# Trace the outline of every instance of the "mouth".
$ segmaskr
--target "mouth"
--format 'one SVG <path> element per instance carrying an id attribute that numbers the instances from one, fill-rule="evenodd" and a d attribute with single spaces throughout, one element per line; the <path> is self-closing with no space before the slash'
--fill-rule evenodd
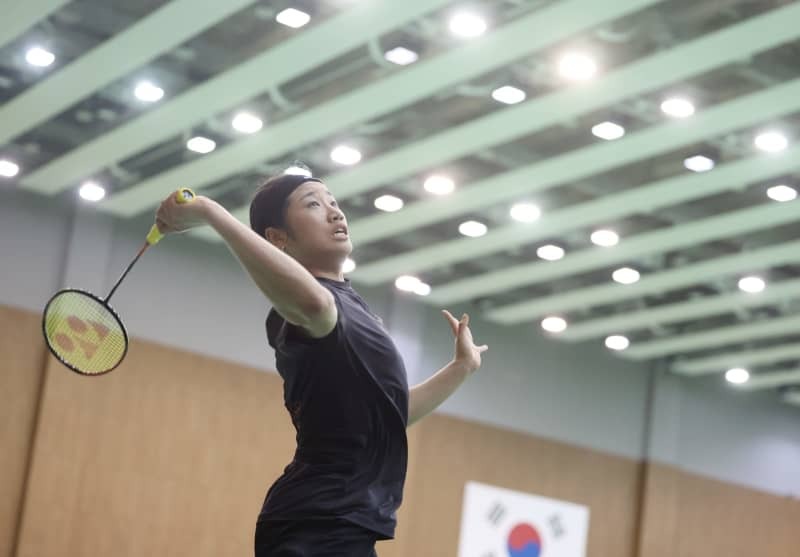
<path id="1" fill-rule="evenodd" d="M 334 237 L 335 237 L 339 239 L 347 239 L 348 237 L 348 231 L 346 226 L 338 226 L 334 231 Z"/>

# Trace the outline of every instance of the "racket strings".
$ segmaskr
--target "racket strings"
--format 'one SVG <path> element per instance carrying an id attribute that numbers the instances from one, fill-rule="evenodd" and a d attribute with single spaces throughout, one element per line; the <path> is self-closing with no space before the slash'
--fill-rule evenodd
<path id="1" fill-rule="evenodd" d="M 94 375 L 107 372 L 115 368 L 125 355 L 127 348 L 127 337 L 121 322 L 113 311 L 101 301 L 84 292 L 71 290 L 60 292 L 53 297 L 46 308 L 44 320 L 45 336 L 52 352 L 65 364 L 80 373 Z"/>

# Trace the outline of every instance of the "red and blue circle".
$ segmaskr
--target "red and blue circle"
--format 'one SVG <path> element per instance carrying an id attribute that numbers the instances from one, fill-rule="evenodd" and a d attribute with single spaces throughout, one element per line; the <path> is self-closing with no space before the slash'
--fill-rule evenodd
<path id="1" fill-rule="evenodd" d="M 541 553 L 542 547 L 541 537 L 536 529 L 529 524 L 523 523 L 515 525 L 509 534 L 507 544 L 510 557 L 539 557 Z"/>

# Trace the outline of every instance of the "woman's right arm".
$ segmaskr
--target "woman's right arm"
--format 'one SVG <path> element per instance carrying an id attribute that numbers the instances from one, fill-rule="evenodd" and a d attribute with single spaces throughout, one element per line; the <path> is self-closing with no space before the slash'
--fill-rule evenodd
<path id="1" fill-rule="evenodd" d="M 333 295 L 312 276 L 304 267 L 243 224 L 220 205 L 209 198 L 199 197 L 196 201 L 203 203 L 204 220 L 220 235 L 259 288 L 272 303 L 275 309 L 289 322 L 305 329 L 311 337 L 320 338 L 325 336 L 335 328 L 338 316 Z"/>

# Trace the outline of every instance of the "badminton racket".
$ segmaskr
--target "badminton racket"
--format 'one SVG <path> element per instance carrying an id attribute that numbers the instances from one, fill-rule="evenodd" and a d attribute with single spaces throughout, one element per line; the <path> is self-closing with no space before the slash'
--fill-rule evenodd
<path id="1" fill-rule="evenodd" d="M 49 299 L 43 313 L 42 325 L 44 337 L 50 352 L 69 369 L 82 375 L 92 376 L 105 374 L 116 368 L 126 356 L 128 347 L 128 336 L 124 324 L 109 302 L 122 282 L 147 249 L 160 241 L 164 236 L 155 223 L 148 232 L 144 244 L 105 297 L 101 298 L 87 291 L 73 288 L 62 289 Z M 195 200 L 195 195 L 188 187 L 176 191 L 176 202 L 187 203 Z"/>

